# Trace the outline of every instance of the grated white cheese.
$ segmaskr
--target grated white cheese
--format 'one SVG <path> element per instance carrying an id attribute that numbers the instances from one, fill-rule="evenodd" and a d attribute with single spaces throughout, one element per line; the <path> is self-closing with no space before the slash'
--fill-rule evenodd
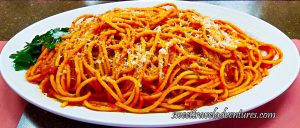
<path id="1" fill-rule="evenodd" d="M 67 72 L 65 69 L 61 72 L 64 74 L 68 73 Z"/>
<path id="2" fill-rule="evenodd" d="M 129 12 L 134 15 L 139 14 L 144 14 L 144 12 L 132 10 L 132 11 Z"/>
<path id="3" fill-rule="evenodd" d="M 240 42 L 236 42 L 238 41 L 232 39 L 228 34 L 222 31 L 220 32 L 225 36 L 224 40 L 219 41 L 218 42 L 215 40 L 214 39 L 212 36 L 208 35 L 208 37 L 210 41 L 210 45 L 214 47 L 221 47 L 223 48 L 228 47 L 237 48 L 237 44 Z M 220 37 L 215 37 L 218 38 L 220 40 Z"/>
<path id="4" fill-rule="evenodd" d="M 137 44 L 137 49 L 141 51 L 142 50 L 142 46 L 139 44 L 138 46 Z"/>
<path id="5" fill-rule="evenodd" d="M 156 32 L 161 32 L 161 26 L 160 25 L 158 26 L 153 30 Z"/>
<path id="6" fill-rule="evenodd" d="M 160 54 L 167 55 L 168 53 L 166 49 L 162 48 L 159 50 L 159 52 Z"/>
<path id="7" fill-rule="evenodd" d="M 209 18 L 204 18 L 203 23 L 206 28 L 207 29 L 211 27 L 212 25 L 211 19 Z"/>
<path id="8" fill-rule="evenodd" d="M 124 66 L 127 68 L 129 66 L 128 61 L 125 61 Z"/>
<path id="9" fill-rule="evenodd" d="M 179 22 L 179 26 L 182 27 L 183 26 L 181 22 Z"/>
<path id="10" fill-rule="evenodd" d="M 225 48 L 225 47 L 230 45 L 228 40 L 223 40 L 225 41 L 220 41 L 218 44 L 220 47 Z"/>
<path id="11" fill-rule="evenodd" d="M 161 78 L 165 75 L 164 74 L 162 71 L 159 71 L 159 74 Z"/>
<path id="12" fill-rule="evenodd" d="M 178 16 L 181 17 L 183 16 L 183 13 L 179 13 Z"/>
<path id="13" fill-rule="evenodd" d="M 213 26 L 215 29 L 219 29 L 221 27 L 217 24 L 213 23 Z"/>
<path id="14" fill-rule="evenodd" d="M 146 62 L 146 55 L 143 55 L 141 59 L 142 64 L 143 63 Z"/>
<path id="15" fill-rule="evenodd" d="M 137 63 L 134 59 L 132 62 L 133 65 L 137 64 Z"/>
<path id="16" fill-rule="evenodd" d="M 127 53 L 130 54 L 131 54 L 131 49 L 127 49 Z"/>
<path id="17" fill-rule="evenodd" d="M 111 63 L 114 61 L 112 59 L 108 59 L 110 64 Z"/>
<path id="18" fill-rule="evenodd" d="M 99 64 L 102 63 L 98 60 L 94 61 L 95 64 Z"/>
<path id="19" fill-rule="evenodd" d="M 248 46 L 249 49 L 253 49 L 253 46 L 251 45 Z"/>
<path id="20" fill-rule="evenodd" d="M 166 47 L 167 49 L 170 48 L 173 44 L 173 42 L 169 41 L 166 43 Z"/>
<path id="21" fill-rule="evenodd" d="M 193 19 L 199 21 L 201 20 L 201 18 L 196 16 L 192 16 Z"/>

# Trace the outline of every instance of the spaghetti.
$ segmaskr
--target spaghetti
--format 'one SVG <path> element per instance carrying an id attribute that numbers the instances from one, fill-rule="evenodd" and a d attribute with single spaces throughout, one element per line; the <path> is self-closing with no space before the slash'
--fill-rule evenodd
<path id="1" fill-rule="evenodd" d="M 147 8 L 128 8 L 124 9 L 116 8 L 99 15 L 85 14 L 74 20 L 69 30 L 70 34 L 61 36 L 62 42 L 56 45 L 54 51 L 45 48 L 35 64 L 29 68 L 26 74 L 27 81 L 38 83 L 43 93 L 62 102 L 62 106 L 73 105 L 81 105 L 93 110 L 104 111 L 124 111 L 136 113 L 165 112 L 196 108 L 221 102 L 231 97 L 246 91 L 259 83 L 268 73 L 268 69 L 281 62 L 283 57 L 281 50 L 276 46 L 259 41 L 251 37 L 236 26 L 229 22 L 221 20 L 216 20 L 200 14 L 193 10 L 182 10 L 172 3 L 167 3 Z"/>

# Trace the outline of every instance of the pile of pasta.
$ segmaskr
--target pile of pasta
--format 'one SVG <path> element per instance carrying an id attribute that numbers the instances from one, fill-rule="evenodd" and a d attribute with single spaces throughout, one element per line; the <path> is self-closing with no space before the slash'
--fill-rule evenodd
<path id="1" fill-rule="evenodd" d="M 26 72 L 27 81 L 38 83 L 43 93 L 62 102 L 62 106 L 75 105 L 84 106 L 90 109 L 101 111 L 120 111 L 136 113 L 165 112 L 192 109 L 221 102 L 231 97 L 246 91 L 258 84 L 268 74 L 268 70 L 282 61 L 283 55 L 280 49 L 273 45 L 259 41 L 248 35 L 236 26 L 229 22 L 204 16 L 193 10 L 182 10 L 172 3 L 164 3 L 153 7 L 141 8 L 116 8 L 99 15 L 87 14 L 80 16 L 73 21 L 68 34 L 62 36 L 62 42 L 57 44 L 53 50 L 45 48 L 35 64 Z"/>

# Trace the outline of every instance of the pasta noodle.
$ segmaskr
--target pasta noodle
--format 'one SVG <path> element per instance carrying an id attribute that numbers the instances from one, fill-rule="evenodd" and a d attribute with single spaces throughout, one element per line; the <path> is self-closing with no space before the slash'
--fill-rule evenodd
<path id="1" fill-rule="evenodd" d="M 153 7 L 143 8 L 128 8 L 124 9 L 116 8 L 99 15 L 87 14 L 80 16 L 73 21 L 68 34 L 62 36 L 62 42 L 56 45 L 54 50 L 45 48 L 35 64 L 29 68 L 26 74 L 27 81 L 38 83 L 43 93 L 62 102 L 62 106 L 75 105 L 84 106 L 90 109 L 101 111 L 121 111 L 137 113 L 164 112 L 192 109 L 224 101 L 230 97 L 237 95 L 250 89 L 261 81 L 268 74 L 268 70 L 282 61 L 283 55 L 280 49 L 273 45 L 256 40 L 231 23 L 226 21 L 214 19 L 204 16 L 193 10 L 182 10 L 172 3 L 164 3 Z"/>

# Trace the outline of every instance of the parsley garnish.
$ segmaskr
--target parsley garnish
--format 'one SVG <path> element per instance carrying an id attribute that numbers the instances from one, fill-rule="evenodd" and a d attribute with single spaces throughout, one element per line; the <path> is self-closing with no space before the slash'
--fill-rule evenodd
<path id="1" fill-rule="evenodd" d="M 31 42 L 31 43 L 26 42 L 27 45 L 22 50 L 18 51 L 15 53 L 10 55 L 9 57 L 12 59 L 15 59 L 13 60 L 14 64 L 14 67 L 16 71 L 23 70 L 27 69 L 37 61 L 37 59 L 41 53 L 42 52 L 41 49 L 43 45 L 51 50 L 54 48 L 55 48 L 55 44 L 61 42 L 61 36 L 68 33 L 69 28 L 54 28 L 56 29 L 52 29 L 44 34 L 40 35 L 36 35 L 32 41 Z"/>

